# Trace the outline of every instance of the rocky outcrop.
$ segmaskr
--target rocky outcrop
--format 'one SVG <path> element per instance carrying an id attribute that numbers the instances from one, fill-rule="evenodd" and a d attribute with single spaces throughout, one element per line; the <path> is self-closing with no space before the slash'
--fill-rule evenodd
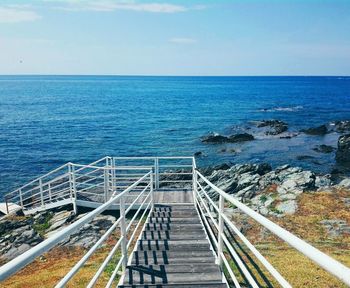
<path id="1" fill-rule="evenodd" d="M 221 135 L 216 133 L 214 133 L 202 137 L 201 140 L 204 143 L 208 143 L 217 144 L 224 143 L 228 141 L 228 137 L 226 136 Z"/>
<path id="2" fill-rule="evenodd" d="M 350 132 L 350 120 L 344 120 L 340 121 L 336 121 L 331 123 L 330 125 L 333 126 L 333 130 L 339 133 L 346 133 Z"/>
<path id="3" fill-rule="evenodd" d="M 65 210 L 60 211 L 56 211 L 44 211 L 30 217 L 18 217 L 11 219 L 5 218 L 0 221 L 0 258 L 6 260 L 10 260 L 23 253 L 56 233 L 75 221 L 86 215 L 87 214 L 82 214 L 75 216 L 73 212 Z M 77 232 L 73 234 L 67 239 L 60 243 L 61 246 L 79 246 L 85 248 L 90 248 L 105 232 L 105 231 L 115 223 L 116 219 L 114 216 L 106 215 L 99 215 L 90 222 L 86 224 Z"/>
<path id="4" fill-rule="evenodd" d="M 318 145 L 312 149 L 315 151 L 321 153 L 331 153 L 337 149 L 333 147 L 328 145 L 322 144 L 320 145 Z"/>
<path id="5" fill-rule="evenodd" d="M 225 170 L 214 170 L 208 175 L 208 179 L 225 191 L 230 194 L 234 194 L 240 200 L 247 203 L 256 210 L 265 215 L 270 215 L 281 216 L 287 214 L 291 214 L 295 212 L 297 208 L 296 198 L 302 193 L 308 191 L 315 191 L 321 187 L 327 187 L 331 184 L 330 177 L 322 176 L 316 176 L 312 171 L 305 171 L 301 168 L 285 165 L 272 170 L 270 165 L 266 164 L 236 164 Z M 209 195 L 215 199 L 217 198 L 216 193 L 212 191 Z"/>
<path id="6" fill-rule="evenodd" d="M 322 135 L 320 136 L 327 134 L 328 132 L 327 126 L 325 125 L 320 125 L 322 126 L 314 127 L 310 128 L 301 130 L 301 132 L 304 132 L 305 134 L 314 135 Z"/>
<path id="7" fill-rule="evenodd" d="M 345 134 L 347 135 L 340 136 L 338 140 L 338 148 L 336 154 L 336 161 L 340 163 L 349 164 L 350 162 L 350 134 Z"/>
<path id="8" fill-rule="evenodd" d="M 204 143 L 216 144 L 227 143 L 234 143 L 241 142 L 250 141 L 254 140 L 254 136 L 250 134 L 246 133 L 244 133 L 234 134 L 229 136 L 225 136 L 215 133 L 214 134 L 210 134 L 202 137 L 201 140 Z"/>
<path id="9" fill-rule="evenodd" d="M 267 127 L 270 128 L 266 131 L 265 132 L 266 135 L 277 135 L 282 133 L 288 130 L 288 124 L 282 121 L 278 120 L 261 120 L 263 121 L 258 121 L 256 125 L 259 128 Z"/>

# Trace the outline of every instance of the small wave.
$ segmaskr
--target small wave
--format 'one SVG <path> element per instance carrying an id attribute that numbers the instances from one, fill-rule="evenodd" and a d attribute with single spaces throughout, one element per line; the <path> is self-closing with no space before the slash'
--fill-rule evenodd
<path id="1" fill-rule="evenodd" d="M 294 106 L 290 107 L 279 107 L 265 108 L 258 110 L 261 112 L 273 112 L 277 111 L 292 112 L 298 111 L 303 109 L 305 107 L 301 106 Z"/>

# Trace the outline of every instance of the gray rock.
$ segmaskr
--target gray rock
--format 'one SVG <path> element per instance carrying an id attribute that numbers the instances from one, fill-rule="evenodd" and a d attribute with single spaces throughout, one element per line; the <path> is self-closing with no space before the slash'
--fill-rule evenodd
<path id="1" fill-rule="evenodd" d="M 74 212 L 72 211 L 64 211 L 66 210 L 54 214 L 54 215 L 50 221 L 49 220 L 50 227 L 48 230 L 48 232 L 53 231 L 66 224 L 74 217 Z"/>
<path id="2" fill-rule="evenodd" d="M 350 132 L 350 120 L 344 120 L 340 121 L 336 121 L 330 124 L 332 126 L 334 126 L 334 130 L 339 133 L 341 133 Z"/>
<path id="3" fill-rule="evenodd" d="M 328 145 L 322 144 L 320 145 L 318 145 L 312 149 L 315 151 L 321 153 L 331 153 L 337 149 L 333 147 Z"/>
<path id="4" fill-rule="evenodd" d="M 315 187 L 318 188 L 327 188 L 331 186 L 332 184 L 331 175 L 329 174 L 321 176 L 316 176 L 315 181 Z"/>
<path id="5" fill-rule="evenodd" d="M 350 162 L 350 134 L 345 134 L 347 135 L 340 136 L 338 140 L 338 148 L 336 154 L 336 161 L 340 163 L 349 164 Z"/>
<path id="6" fill-rule="evenodd" d="M 342 180 L 337 186 L 340 188 L 350 188 L 350 178 L 346 178 Z"/>
<path id="7" fill-rule="evenodd" d="M 279 120 L 261 120 L 263 121 L 258 121 L 256 126 L 259 128 L 266 127 L 270 128 L 266 131 L 265 132 L 266 135 L 277 135 L 287 131 L 288 127 L 287 123 L 284 122 Z"/>
<path id="8" fill-rule="evenodd" d="M 324 135 L 328 133 L 328 130 L 326 125 L 320 125 L 322 126 L 314 127 L 310 128 L 301 130 L 301 132 L 304 132 L 305 134 L 314 135 Z"/>
<path id="9" fill-rule="evenodd" d="M 282 213 L 287 215 L 294 214 L 296 212 L 297 206 L 296 201 L 292 200 L 287 200 L 282 202 L 277 205 L 276 204 L 276 209 Z"/>
<path id="10" fill-rule="evenodd" d="M 327 231 L 328 235 L 331 237 L 338 237 L 342 235 L 346 234 L 350 235 L 350 227 L 345 220 L 335 219 L 331 219 L 333 220 L 322 220 L 320 223 L 324 226 Z"/>

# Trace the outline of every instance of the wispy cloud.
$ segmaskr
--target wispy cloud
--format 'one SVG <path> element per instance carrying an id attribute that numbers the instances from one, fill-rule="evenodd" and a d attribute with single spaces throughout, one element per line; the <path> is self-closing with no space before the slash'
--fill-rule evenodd
<path id="1" fill-rule="evenodd" d="M 181 44 L 192 44 L 197 42 L 197 40 L 192 38 L 174 37 L 176 38 L 173 38 L 169 39 L 169 42 Z"/>
<path id="2" fill-rule="evenodd" d="M 13 6 L 11 7 L 0 7 L 0 23 L 14 23 L 32 21 L 38 20 L 42 17 L 35 12 L 30 10 L 24 9 L 24 7 L 17 7 Z"/>
<path id="3" fill-rule="evenodd" d="M 144 12 L 159 13 L 173 13 L 184 12 L 190 9 L 189 8 L 181 5 L 177 5 L 168 3 L 140 3 L 133 1 L 98 1 L 94 0 L 88 1 L 64 0 L 59 0 L 55 1 L 47 1 L 52 2 L 61 3 L 61 5 L 55 7 L 58 9 L 70 11 L 91 11 L 110 12 L 118 10 L 124 10 Z"/>

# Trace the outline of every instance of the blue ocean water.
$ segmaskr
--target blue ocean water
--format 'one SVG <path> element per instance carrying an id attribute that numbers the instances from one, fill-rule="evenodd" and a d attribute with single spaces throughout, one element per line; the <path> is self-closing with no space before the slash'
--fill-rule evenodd
<path id="1" fill-rule="evenodd" d="M 312 147 L 321 142 L 336 146 L 337 135 L 328 133 L 325 137 L 301 135 L 292 139 L 266 138 L 246 143 L 231 145 L 238 153 L 222 153 L 223 145 L 208 145 L 201 142 L 200 137 L 212 131 L 220 133 L 228 133 L 232 127 L 243 125 L 252 120 L 265 119 L 278 119 L 288 122 L 291 132 L 336 120 L 350 119 L 350 77 L 148 77 L 116 76 L 0 76 L 0 195 L 6 193 L 31 179 L 68 161 L 87 163 L 104 156 L 189 155 L 201 150 L 205 156 L 198 158 L 200 165 L 207 165 L 224 161 L 239 162 L 269 162 L 274 166 L 287 163 L 312 169 L 321 172 L 327 172 L 335 165 L 334 154 L 321 154 L 313 151 Z M 299 155 L 313 155 L 313 161 L 302 161 L 295 159 Z"/>

